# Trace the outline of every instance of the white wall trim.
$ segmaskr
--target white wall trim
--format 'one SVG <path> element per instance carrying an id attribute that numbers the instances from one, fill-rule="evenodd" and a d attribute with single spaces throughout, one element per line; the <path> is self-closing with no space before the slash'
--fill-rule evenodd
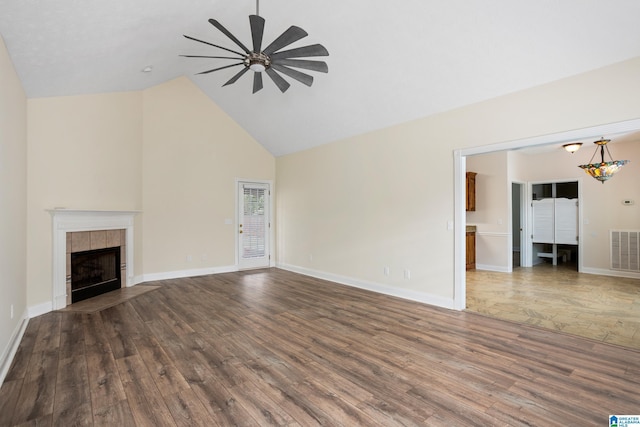
<path id="1" fill-rule="evenodd" d="M 499 272 L 510 273 L 513 271 L 507 266 L 490 265 L 484 264 L 476 264 L 476 270 L 488 271 Z"/>
<path id="2" fill-rule="evenodd" d="M 349 286 L 395 297 L 427 304 L 449 309 L 454 309 L 454 299 L 446 298 L 427 293 L 401 289 L 373 282 L 365 281 L 355 278 L 337 275 L 321 271 L 285 264 L 278 263 L 277 268 L 308 276 L 317 278 Z"/>
<path id="3" fill-rule="evenodd" d="M 481 231 L 476 231 L 476 235 L 484 236 L 497 237 L 511 237 L 513 233 L 509 232 L 501 232 Z"/>
<path id="4" fill-rule="evenodd" d="M 211 267 L 210 268 L 196 269 L 182 270 L 167 272 L 144 274 L 140 276 L 136 276 L 136 279 L 140 279 L 139 283 L 164 280 L 192 277 L 233 272 L 239 271 L 236 265 L 231 266 Z"/>
<path id="5" fill-rule="evenodd" d="M 33 306 L 28 307 L 28 316 L 29 318 L 33 318 L 50 312 L 54 310 L 52 301 L 48 301 L 44 303 L 43 303 Z"/>
<path id="6" fill-rule="evenodd" d="M 580 272 L 582 273 L 605 276 L 627 278 L 640 279 L 640 273 L 635 272 L 612 270 L 608 269 L 592 268 L 583 268 Z"/>
<path id="7" fill-rule="evenodd" d="M 29 321 L 28 312 L 25 310 L 21 318 L 21 320 L 17 325 L 12 334 L 7 346 L 0 357 L 0 386 L 2 385 L 17 351 Z"/>

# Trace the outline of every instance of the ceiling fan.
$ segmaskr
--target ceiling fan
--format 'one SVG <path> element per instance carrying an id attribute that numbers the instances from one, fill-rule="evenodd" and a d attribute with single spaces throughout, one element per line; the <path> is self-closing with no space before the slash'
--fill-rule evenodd
<path id="1" fill-rule="evenodd" d="M 252 36 L 252 49 L 248 48 L 215 19 L 209 19 L 208 22 L 214 26 L 244 51 L 242 52 L 237 51 L 186 35 L 184 37 L 191 40 L 218 48 L 238 56 L 229 56 L 180 55 L 191 58 L 205 58 L 239 60 L 238 62 L 204 71 L 196 74 L 205 74 L 237 66 L 243 66 L 243 68 L 222 86 L 226 86 L 234 83 L 241 77 L 250 70 L 254 71 L 253 80 L 253 93 L 257 92 L 263 88 L 262 72 L 265 72 L 283 93 L 291 86 L 282 76 L 280 72 L 308 86 L 313 84 L 313 76 L 294 69 L 297 68 L 326 73 L 329 71 L 326 63 L 321 61 L 298 59 L 292 59 L 319 56 L 328 56 L 329 54 L 325 47 L 319 44 L 315 44 L 287 50 L 280 50 L 309 35 L 304 30 L 293 25 L 262 50 L 262 43 L 265 21 L 259 14 L 259 0 L 256 0 L 256 14 L 249 16 L 250 25 Z"/>

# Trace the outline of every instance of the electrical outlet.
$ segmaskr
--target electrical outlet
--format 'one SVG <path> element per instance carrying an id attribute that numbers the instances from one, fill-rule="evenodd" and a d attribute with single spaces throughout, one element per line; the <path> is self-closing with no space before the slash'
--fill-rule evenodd
<path id="1" fill-rule="evenodd" d="M 384 275 L 386 276 L 390 276 L 390 268 L 389 266 L 385 266 L 384 269 Z"/>
<path id="2" fill-rule="evenodd" d="M 12 303 L 10 306 L 10 316 L 12 320 L 14 317 L 14 306 Z"/>
<path id="3" fill-rule="evenodd" d="M 310 253 L 308 257 L 310 262 L 313 261 L 313 255 L 311 254 Z"/>
<path id="4" fill-rule="evenodd" d="M 187 255 L 186 257 L 186 261 L 188 262 L 192 262 L 193 258 L 192 259 L 192 255 Z"/>
<path id="5" fill-rule="evenodd" d="M 410 280 L 411 278 L 411 271 L 409 269 L 405 269 L 404 271 L 404 275 L 405 279 Z"/>

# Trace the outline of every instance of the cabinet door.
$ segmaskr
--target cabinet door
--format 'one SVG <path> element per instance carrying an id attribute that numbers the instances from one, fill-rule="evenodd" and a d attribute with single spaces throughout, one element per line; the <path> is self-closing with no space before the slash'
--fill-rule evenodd
<path id="1" fill-rule="evenodd" d="M 476 211 L 476 177 L 477 173 L 473 172 L 466 172 L 466 211 Z"/>
<path id="2" fill-rule="evenodd" d="M 476 269 L 476 251 L 475 232 L 466 232 L 466 270 Z"/>

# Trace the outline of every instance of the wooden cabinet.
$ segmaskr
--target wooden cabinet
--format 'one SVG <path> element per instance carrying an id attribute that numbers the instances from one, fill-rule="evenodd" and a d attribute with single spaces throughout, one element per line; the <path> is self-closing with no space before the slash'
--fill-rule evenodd
<path id="1" fill-rule="evenodd" d="M 476 268 L 476 233 L 472 231 L 466 231 L 466 270 L 471 270 Z"/>
<path id="2" fill-rule="evenodd" d="M 476 193 L 475 189 L 476 183 L 476 177 L 477 173 L 473 172 L 466 172 L 466 211 L 476 211 Z"/>

